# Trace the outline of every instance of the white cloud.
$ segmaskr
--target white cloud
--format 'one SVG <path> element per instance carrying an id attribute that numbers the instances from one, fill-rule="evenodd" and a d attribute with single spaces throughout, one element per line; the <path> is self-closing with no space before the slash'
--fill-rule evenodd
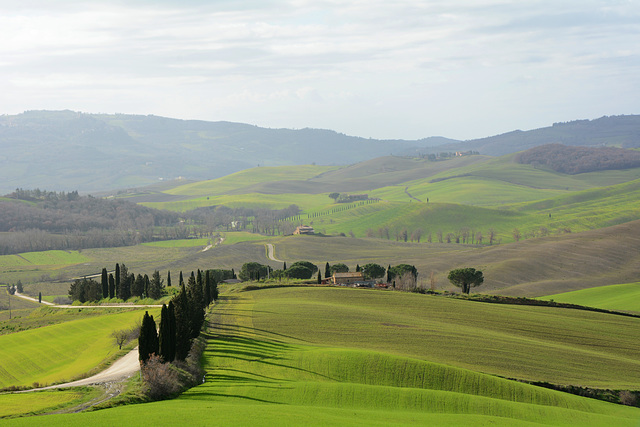
<path id="1" fill-rule="evenodd" d="M 17 4 L 0 1 L 0 91 L 0 112 L 13 113 L 28 109 L 47 108 L 161 114 L 175 117 L 241 121 L 272 127 L 326 127 L 350 134 L 389 138 L 420 138 L 436 134 L 460 138 L 479 137 L 512 129 L 538 127 L 557 121 L 621 113 L 639 113 L 640 8 L 635 2 L 615 1 L 412 1 L 270 1 L 185 2 L 109 1 L 96 2 L 28 0 Z"/>

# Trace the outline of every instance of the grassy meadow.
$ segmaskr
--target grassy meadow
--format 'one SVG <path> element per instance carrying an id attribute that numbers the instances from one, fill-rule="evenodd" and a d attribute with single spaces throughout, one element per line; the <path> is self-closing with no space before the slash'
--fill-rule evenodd
<path id="1" fill-rule="evenodd" d="M 0 419 L 17 416 L 37 415 L 43 413 L 48 413 L 54 411 L 62 411 L 66 408 L 77 406 L 99 395 L 99 391 L 88 387 L 68 389 L 57 389 L 26 393 L 0 394 Z"/>
<path id="2" fill-rule="evenodd" d="M 70 415 L 54 415 L 39 419 L 49 425 L 144 425 L 185 423 L 227 425 L 544 425 L 637 426 L 640 410 L 545 389 L 491 375 L 499 372 L 520 379 L 542 379 L 551 374 L 568 382 L 616 387 L 638 386 L 638 321 L 607 315 L 537 307 L 508 307 L 406 293 L 332 288 L 281 288 L 246 292 L 227 292 L 209 318 L 210 327 L 203 361 L 207 380 L 173 400 Z M 5 420 L 6 425 L 27 425 L 30 418 Z"/>
<path id="3" fill-rule="evenodd" d="M 0 368 L 0 388 L 12 386 L 24 387 L 37 383 L 41 385 L 58 383 L 79 378 L 91 372 L 99 366 L 121 355 L 111 335 L 112 331 L 132 328 L 142 317 L 144 310 L 124 309 L 124 311 L 97 316 L 93 315 L 38 328 L 0 336 L 0 358 L 3 362 Z M 150 309 L 150 314 L 159 315 L 159 309 Z M 93 309 L 83 308 L 71 309 L 80 312 Z"/>
<path id="4" fill-rule="evenodd" d="M 640 312 L 640 282 L 633 283 L 604 286 L 545 296 L 540 298 L 546 300 L 553 300 L 558 302 L 569 303 L 611 310 L 636 312 Z"/>

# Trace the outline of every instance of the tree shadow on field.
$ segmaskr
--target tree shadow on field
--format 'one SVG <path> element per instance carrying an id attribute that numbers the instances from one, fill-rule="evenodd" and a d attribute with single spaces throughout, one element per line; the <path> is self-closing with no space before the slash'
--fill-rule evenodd
<path id="1" fill-rule="evenodd" d="M 265 380 L 265 382 L 271 382 L 292 381 L 290 380 L 282 379 L 274 377 L 271 377 L 253 372 L 249 372 L 237 369 L 235 369 L 226 367 L 225 366 L 224 371 L 229 372 L 240 374 L 248 374 L 252 376 L 253 377 L 257 377 Z M 215 375 L 217 374 L 213 374 L 211 375 Z"/>
<path id="2" fill-rule="evenodd" d="M 207 324 L 212 328 L 216 328 L 214 329 L 227 332 L 245 333 L 249 333 L 259 335 L 272 336 L 276 336 L 304 342 L 309 342 L 301 338 L 290 335 L 283 334 L 263 329 L 238 325 L 230 325 L 211 321 Z M 284 343 L 284 341 L 279 340 L 272 338 L 270 339 L 275 342 Z M 256 334 L 256 331 L 260 333 Z"/>
<path id="3" fill-rule="evenodd" d="M 189 393 L 189 395 L 185 395 L 181 398 L 187 398 L 198 399 L 204 396 L 208 399 L 213 397 L 228 398 L 235 398 L 248 400 L 262 403 L 275 404 L 284 404 L 283 402 L 271 401 L 263 399 L 235 394 L 230 394 L 209 392 L 205 391 L 197 390 L 197 392 Z"/>
<path id="4" fill-rule="evenodd" d="M 298 351 L 299 347 L 252 338 L 234 336 L 232 335 L 212 335 L 210 343 L 208 347 L 205 351 L 206 357 L 216 358 L 218 357 L 236 359 L 246 362 L 263 364 L 287 370 L 292 370 L 331 380 L 335 379 L 321 373 L 295 366 L 291 364 L 286 364 L 287 359 L 286 353 Z M 246 371 L 235 370 L 235 372 L 251 375 L 261 375 Z M 256 367 L 257 372 L 261 371 L 260 367 Z M 270 377 L 262 376 L 265 379 Z"/>

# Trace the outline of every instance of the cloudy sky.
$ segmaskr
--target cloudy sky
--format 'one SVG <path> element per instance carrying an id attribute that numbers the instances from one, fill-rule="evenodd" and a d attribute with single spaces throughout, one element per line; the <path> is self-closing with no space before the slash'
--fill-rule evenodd
<path id="1" fill-rule="evenodd" d="M 544 0 L 364 0 L 348 1 L 326 0 L 202 0 L 160 1 L 0 0 L 0 114 L 14 114 L 33 109 L 66 109 L 88 112 L 151 114 L 188 119 L 239 121 L 266 127 L 325 128 L 362 137 L 416 139 L 435 135 L 467 139 L 546 126 L 558 121 L 640 113 L 640 1 Z"/>

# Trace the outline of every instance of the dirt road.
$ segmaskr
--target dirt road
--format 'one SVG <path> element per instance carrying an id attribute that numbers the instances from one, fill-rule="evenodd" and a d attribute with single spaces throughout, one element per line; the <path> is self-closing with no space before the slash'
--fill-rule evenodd
<path id="1" fill-rule="evenodd" d="M 124 356 L 116 361 L 107 369 L 91 377 L 67 383 L 40 388 L 21 391 L 26 392 L 60 388 L 94 385 L 103 385 L 109 383 L 122 381 L 134 375 L 140 370 L 140 366 L 138 356 L 138 346 Z"/>
<path id="2" fill-rule="evenodd" d="M 16 291 L 14 295 L 14 296 L 27 300 L 37 303 L 39 302 L 38 299 L 21 294 Z M 54 304 L 43 300 L 41 303 L 47 305 L 53 306 Z"/>
<path id="3" fill-rule="evenodd" d="M 282 262 L 284 261 L 275 258 L 274 253 L 274 248 L 273 244 L 269 243 L 267 243 L 268 257 L 271 260 L 277 262 Z"/>

